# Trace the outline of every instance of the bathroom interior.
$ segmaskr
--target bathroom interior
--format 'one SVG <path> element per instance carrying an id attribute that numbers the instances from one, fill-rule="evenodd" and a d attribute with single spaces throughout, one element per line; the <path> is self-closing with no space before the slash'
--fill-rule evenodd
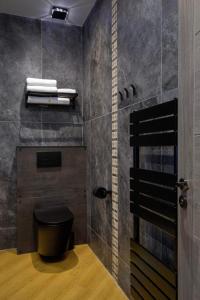
<path id="1" fill-rule="evenodd" d="M 0 234 L 0 300 L 25 300 L 29 299 L 46 300 L 119 300 L 123 299 L 142 300 L 200 300 L 200 87 L 200 0 L 0 0 Z"/>

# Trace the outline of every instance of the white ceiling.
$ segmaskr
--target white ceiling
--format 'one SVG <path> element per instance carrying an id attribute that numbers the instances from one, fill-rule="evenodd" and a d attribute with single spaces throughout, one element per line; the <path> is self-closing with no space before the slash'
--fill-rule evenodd
<path id="1" fill-rule="evenodd" d="M 47 19 L 52 20 L 49 16 L 51 11 L 52 6 L 58 6 L 70 9 L 69 10 L 69 23 L 74 25 L 81 26 L 83 25 L 86 19 L 94 5 L 97 0 L 0 0 L 0 13 L 4 13 L 21 16 L 40 19 Z"/>

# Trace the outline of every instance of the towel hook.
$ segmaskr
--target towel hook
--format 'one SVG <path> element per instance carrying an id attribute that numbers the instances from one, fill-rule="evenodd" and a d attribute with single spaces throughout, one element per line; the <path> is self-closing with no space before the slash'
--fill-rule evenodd
<path id="1" fill-rule="evenodd" d="M 121 91 L 119 91 L 119 94 L 120 96 L 122 102 L 124 99 L 123 95 Z"/>
<path id="2" fill-rule="evenodd" d="M 129 92 L 127 88 L 124 88 L 126 95 L 127 98 L 129 98 Z"/>
<path id="3" fill-rule="evenodd" d="M 129 86 L 132 88 L 133 92 L 133 97 L 136 97 L 137 95 L 136 87 L 132 84 Z"/>

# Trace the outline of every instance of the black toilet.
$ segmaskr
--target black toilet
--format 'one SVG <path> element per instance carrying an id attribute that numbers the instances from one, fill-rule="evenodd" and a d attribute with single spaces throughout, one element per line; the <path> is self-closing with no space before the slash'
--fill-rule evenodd
<path id="1" fill-rule="evenodd" d="M 41 204 L 36 206 L 34 210 L 34 216 L 36 224 L 37 229 L 36 233 L 37 245 L 37 250 L 40 255 L 44 257 L 60 257 L 68 250 L 73 249 L 74 241 L 74 235 L 72 231 L 72 228 L 74 217 L 71 211 L 68 209 L 66 205 L 62 204 L 52 204 L 47 203 Z"/>

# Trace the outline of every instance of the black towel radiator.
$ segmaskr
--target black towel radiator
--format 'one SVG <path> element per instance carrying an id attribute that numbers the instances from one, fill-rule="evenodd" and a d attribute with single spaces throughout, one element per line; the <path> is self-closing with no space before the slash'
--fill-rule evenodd
<path id="1" fill-rule="evenodd" d="M 131 211 L 134 215 L 134 236 L 131 240 L 131 292 L 134 299 L 155 300 L 177 300 L 177 266 L 172 270 L 154 256 L 140 244 L 140 218 L 155 225 L 173 237 L 175 242 L 176 254 L 177 257 L 177 189 L 176 185 L 177 179 L 177 148 L 178 144 L 177 129 L 177 111 L 178 101 L 175 99 L 169 102 L 138 111 L 132 113 L 130 117 L 130 132 L 131 134 L 130 143 L 133 148 L 134 167 L 130 169 L 130 207 Z M 173 174 L 169 174 L 140 168 L 140 147 L 161 147 L 169 146 L 174 148 L 174 170 Z"/>

